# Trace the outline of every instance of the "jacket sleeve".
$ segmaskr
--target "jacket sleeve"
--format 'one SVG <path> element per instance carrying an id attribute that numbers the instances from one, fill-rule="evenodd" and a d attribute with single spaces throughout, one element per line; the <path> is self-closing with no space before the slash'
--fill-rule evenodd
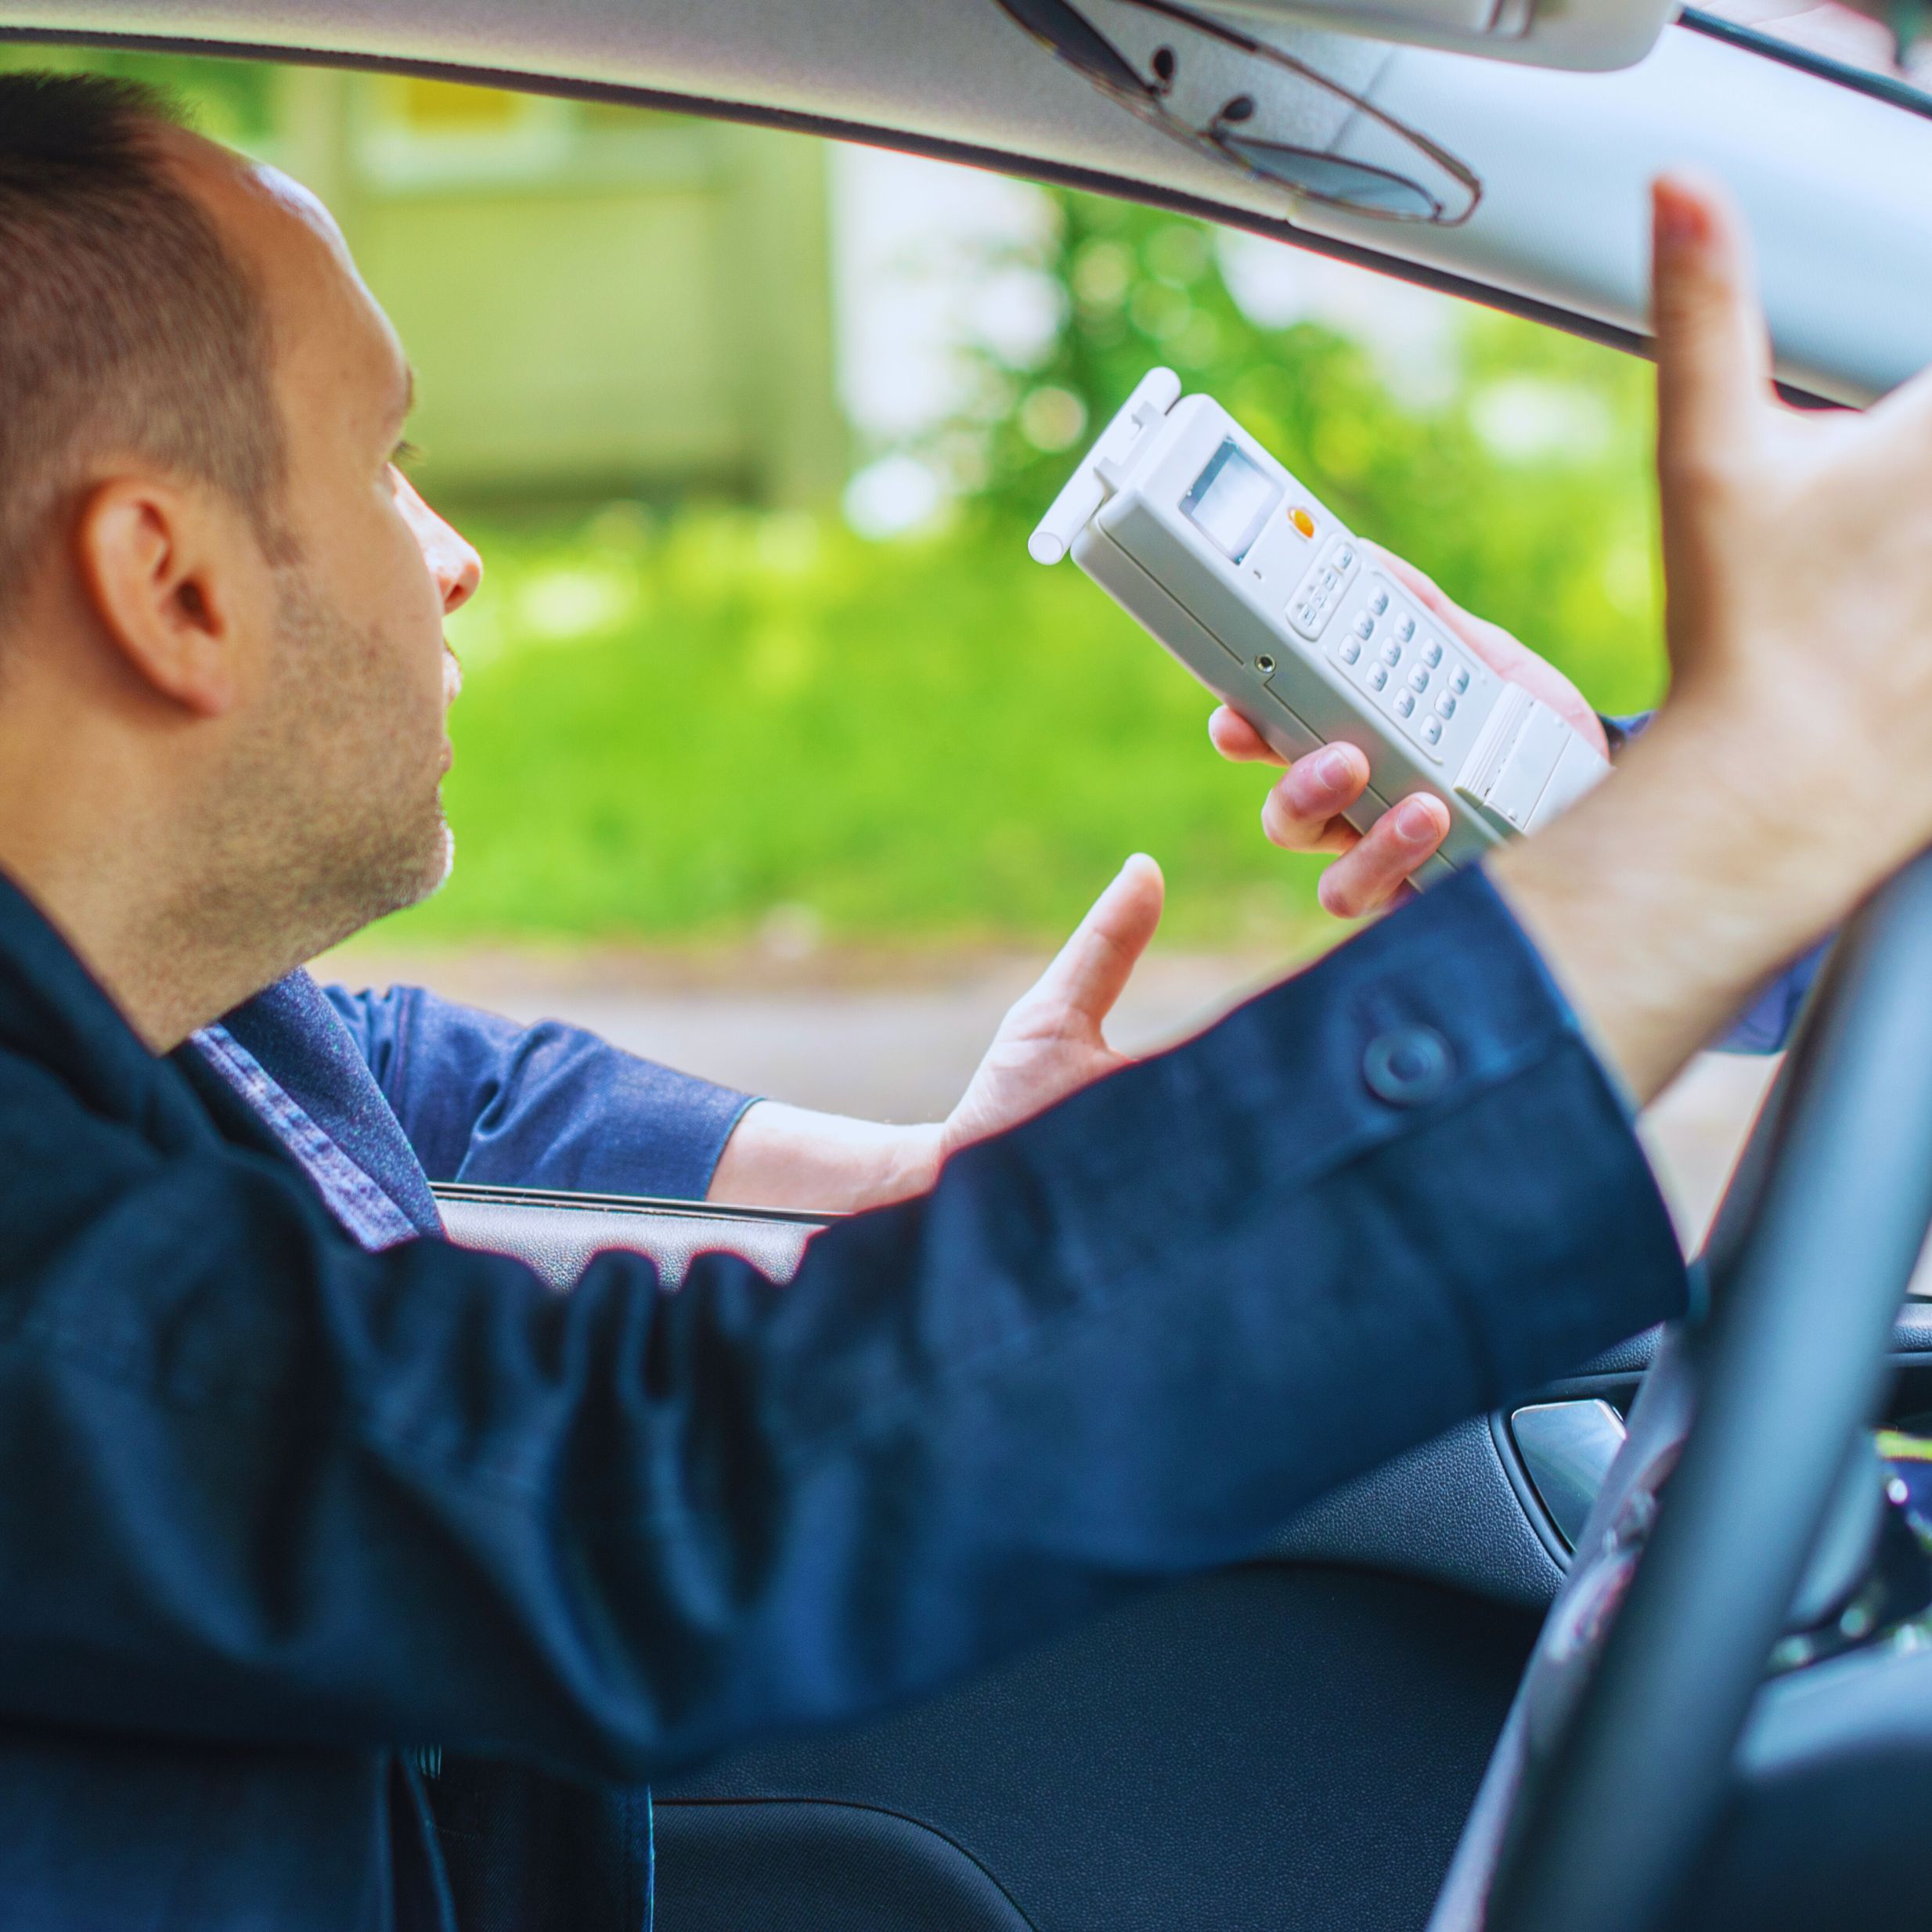
<path id="1" fill-rule="evenodd" d="M 359 993 L 332 986 L 323 990 L 348 1029 L 430 1179 L 702 1200 L 726 1141 L 752 1097 L 630 1054 L 582 1030 L 550 1020 L 528 1026 L 407 986 Z"/>
<path id="2" fill-rule="evenodd" d="M 1249 1553 L 1315 1494 L 1681 1307 L 1685 1279 L 1668 1220 L 1614 1090 L 1501 901 L 1474 873 L 1442 886 L 1184 1047 L 1130 1068 L 951 1162 L 931 1195 L 833 1226 L 783 1290 L 731 1256 L 707 1256 L 670 1296 L 637 1256 L 604 1256 L 563 1296 L 514 1262 L 426 1241 L 364 1255 L 271 1159 L 224 1149 L 168 1161 L 70 1102 L 49 1078 L 0 1101 L 0 1171 L 20 1209 L 0 1263 L 0 1707 L 14 1715 L 196 1736 L 449 1746 L 514 1755 L 582 1777 L 648 1778 L 757 1733 L 863 1714 L 1040 1638 L 1134 1586 Z"/>

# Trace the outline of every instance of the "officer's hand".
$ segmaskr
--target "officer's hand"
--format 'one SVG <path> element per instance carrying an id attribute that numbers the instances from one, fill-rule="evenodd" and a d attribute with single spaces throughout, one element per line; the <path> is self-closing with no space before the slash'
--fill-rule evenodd
<path id="1" fill-rule="evenodd" d="M 1364 837 L 1340 816 L 1361 797 L 1368 781 L 1368 759 L 1356 746 L 1338 743 L 1293 763 L 1271 789 L 1263 807 L 1263 829 L 1271 842 L 1286 849 L 1341 854 L 1325 874 L 1317 891 L 1325 910 L 1350 919 L 1379 910 L 1404 893 L 1413 872 L 1435 852 L 1449 829 L 1448 810 L 1436 796 L 1419 792 L 1379 818 Z M 1549 705 L 1599 751 L 1608 752 L 1600 723 L 1571 681 L 1501 627 L 1464 610 L 1414 565 L 1373 546 L 1366 546 L 1376 560 L 1491 669 Z M 1285 762 L 1240 715 L 1221 706 L 1209 718 L 1209 738 L 1220 754 L 1235 762 Z"/>
<path id="2" fill-rule="evenodd" d="M 1159 925 L 1165 888 L 1159 866 L 1144 854 L 1130 858 L 1036 985 L 1009 1011 L 962 1099 L 942 1128 L 940 1156 L 1023 1121 L 1128 1062 L 1105 1040 L 1102 1026 Z"/>

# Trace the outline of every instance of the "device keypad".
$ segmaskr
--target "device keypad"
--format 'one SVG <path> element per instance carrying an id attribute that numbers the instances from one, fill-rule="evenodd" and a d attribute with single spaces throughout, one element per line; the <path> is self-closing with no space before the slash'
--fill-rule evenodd
<path id="1" fill-rule="evenodd" d="M 1457 714 L 1459 697 L 1471 688 L 1472 671 L 1456 641 L 1433 632 L 1426 618 L 1405 607 L 1400 593 L 1386 580 L 1373 575 L 1363 580 L 1359 604 L 1349 622 L 1338 624 L 1328 647 L 1330 656 L 1349 678 L 1371 695 L 1379 709 L 1432 762 L 1440 762 L 1446 728 Z M 1339 608 L 1332 593 L 1322 609 L 1323 622 Z"/>
<path id="2" fill-rule="evenodd" d="M 1359 568 L 1359 550 L 1353 539 L 1343 534 L 1331 538 L 1304 575 L 1287 604 L 1286 614 L 1291 625 L 1310 640 L 1321 635 L 1344 589 L 1353 581 Z M 1375 612 L 1366 612 L 1372 623 Z M 1360 634 L 1365 639 L 1370 633 L 1362 630 Z"/>

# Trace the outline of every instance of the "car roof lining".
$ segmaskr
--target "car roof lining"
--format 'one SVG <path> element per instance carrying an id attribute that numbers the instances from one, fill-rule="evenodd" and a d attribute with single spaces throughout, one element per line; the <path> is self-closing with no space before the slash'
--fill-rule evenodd
<path id="1" fill-rule="evenodd" d="M 1613 323 L 1339 238 L 1310 232 L 1285 218 L 1206 199 L 1168 187 L 1048 159 L 798 110 L 676 93 L 638 85 L 408 56 L 359 53 L 276 43 L 78 29 L 0 26 L 0 42 L 188 55 L 402 75 L 715 119 L 883 149 L 1137 202 L 1246 232 L 1544 326 L 1645 360 L 1653 357 L 1652 338 Z M 1786 401 L 1804 409 L 1843 406 L 1801 387 L 1781 381 L 1776 386 Z"/>

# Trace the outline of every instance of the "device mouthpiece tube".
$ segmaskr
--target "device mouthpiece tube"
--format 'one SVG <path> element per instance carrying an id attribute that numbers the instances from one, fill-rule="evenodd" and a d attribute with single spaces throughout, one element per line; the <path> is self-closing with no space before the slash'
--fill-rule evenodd
<path id="1" fill-rule="evenodd" d="M 1180 378 L 1172 369 L 1157 366 L 1144 377 L 1052 503 L 1028 540 L 1029 555 L 1041 565 L 1054 565 L 1065 557 L 1079 533 L 1117 485 L 1120 467 L 1146 427 L 1165 417 L 1180 396 Z"/>
<path id="2" fill-rule="evenodd" d="M 1065 557 L 1076 535 L 1105 501 L 1105 488 L 1090 462 L 1083 463 L 1060 492 L 1028 541 L 1028 553 L 1037 563 L 1051 567 Z"/>

